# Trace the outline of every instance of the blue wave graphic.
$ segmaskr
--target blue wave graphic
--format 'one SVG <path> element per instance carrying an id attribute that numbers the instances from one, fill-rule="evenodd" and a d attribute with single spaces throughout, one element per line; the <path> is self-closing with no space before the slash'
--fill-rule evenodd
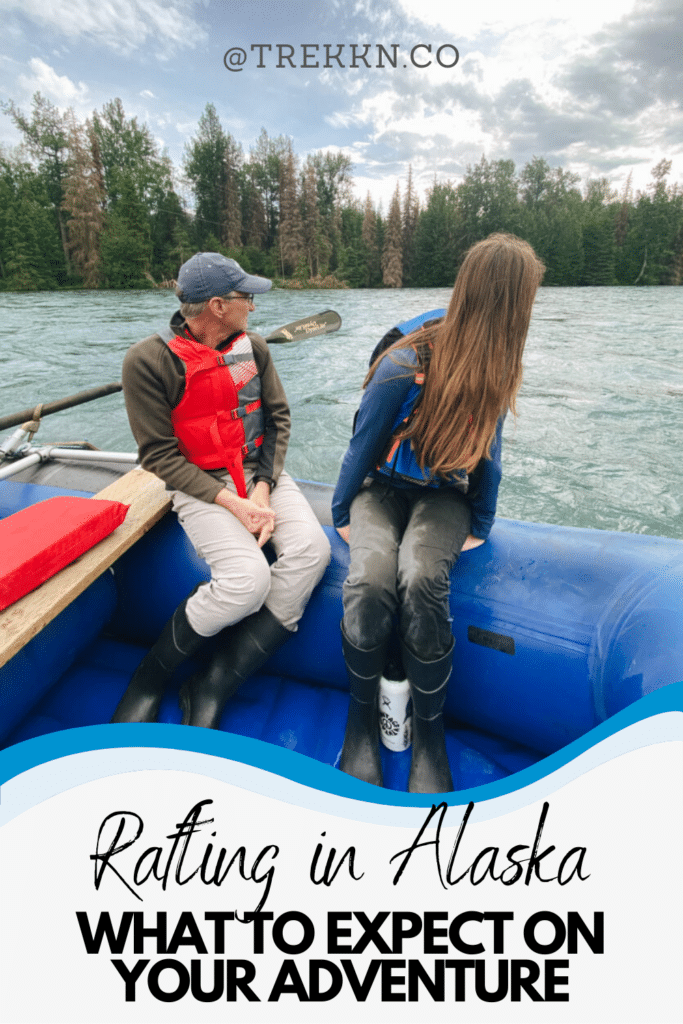
<path id="1" fill-rule="evenodd" d="M 297 752 L 239 735 L 173 725 L 144 724 L 91 726 L 57 732 L 24 741 L 0 752 L 0 786 L 32 769 L 69 756 L 86 752 L 128 749 L 175 750 L 225 759 L 265 771 L 320 793 L 373 805 L 416 808 L 430 807 L 435 800 L 431 795 L 402 793 L 377 788 Z M 475 801 L 478 805 L 517 793 L 563 768 L 581 755 L 633 725 L 670 712 L 683 712 L 683 681 L 654 691 L 555 753 L 509 777 L 477 787 L 438 796 L 455 806 Z M 679 735 L 683 739 L 683 719 Z"/>

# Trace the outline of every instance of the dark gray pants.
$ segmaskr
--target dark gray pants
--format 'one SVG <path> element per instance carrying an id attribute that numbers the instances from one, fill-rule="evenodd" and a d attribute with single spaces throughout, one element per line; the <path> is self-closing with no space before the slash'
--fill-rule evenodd
<path id="1" fill-rule="evenodd" d="M 465 497 L 453 489 L 402 490 L 374 481 L 361 489 L 351 505 L 350 551 L 351 563 L 343 594 L 345 633 L 354 646 L 366 650 L 374 648 L 388 637 L 397 611 L 400 634 L 410 650 L 423 662 L 438 659 L 450 649 L 452 637 L 449 603 L 450 574 L 470 529 L 470 508 Z"/>

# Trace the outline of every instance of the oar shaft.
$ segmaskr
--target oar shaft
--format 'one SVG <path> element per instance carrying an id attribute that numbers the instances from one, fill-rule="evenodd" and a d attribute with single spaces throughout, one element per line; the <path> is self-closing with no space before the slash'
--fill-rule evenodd
<path id="1" fill-rule="evenodd" d="M 122 390 L 121 382 L 116 382 L 86 390 L 70 396 L 44 404 L 41 410 L 41 417 L 53 413 L 79 405 Z M 36 406 L 7 416 L 0 417 L 0 431 L 19 425 L 32 419 Z"/>

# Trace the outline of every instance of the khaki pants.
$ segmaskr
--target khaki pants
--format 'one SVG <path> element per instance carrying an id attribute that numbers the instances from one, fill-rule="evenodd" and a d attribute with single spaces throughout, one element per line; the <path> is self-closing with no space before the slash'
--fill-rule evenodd
<path id="1" fill-rule="evenodd" d="M 325 534 L 304 496 L 290 476 L 283 471 L 269 499 L 275 514 L 275 529 L 269 542 L 277 556 L 271 566 L 256 539 L 232 513 L 218 505 L 206 503 L 177 490 L 173 495 L 173 507 L 183 528 L 198 554 L 211 566 L 211 580 L 187 600 L 186 613 L 190 625 L 199 635 L 211 636 L 266 606 L 285 628 L 294 631 L 314 588 L 321 579 L 330 558 L 330 546 Z M 248 495 L 252 490 L 254 469 L 244 465 Z M 224 479 L 225 486 L 236 491 L 232 480 L 227 473 Z"/>

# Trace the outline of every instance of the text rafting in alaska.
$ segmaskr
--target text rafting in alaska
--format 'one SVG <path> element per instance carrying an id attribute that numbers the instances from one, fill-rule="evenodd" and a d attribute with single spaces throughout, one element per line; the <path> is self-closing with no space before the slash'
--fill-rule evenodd
<path id="1" fill-rule="evenodd" d="M 99 828 L 95 852 L 89 857 L 94 863 L 94 882 L 96 890 L 111 873 L 141 901 L 142 897 L 137 890 L 151 880 L 160 883 L 163 891 L 172 883 L 182 886 L 194 881 L 220 887 L 229 879 L 240 879 L 263 887 L 255 911 L 260 911 L 267 901 L 275 876 L 279 845 L 269 843 L 251 857 L 245 845 L 238 845 L 231 854 L 226 847 L 214 843 L 217 834 L 214 817 L 202 817 L 205 808 L 214 801 L 206 799 L 196 803 L 166 839 L 170 844 L 150 845 L 139 853 L 144 827 L 142 816 L 132 811 L 117 811 L 106 815 Z M 549 803 L 545 802 L 542 807 L 532 843 L 512 845 L 504 855 L 498 846 L 488 846 L 481 850 L 463 871 L 461 849 L 474 803 L 468 804 L 461 819 L 456 837 L 450 850 L 443 833 L 449 808 L 446 803 L 432 806 L 412 843 L 389 858 L 395 886 L 399 884 L 411 861 L 416 860 L 423 877 L 427 859 L 443 887 L 448 888 L 466 880 L 476 887 L 488 878 L 507 886 L 521 882 L 528 886 L 532 880 L 564 886 L 574 879 L 585 881 L 590 875 L 585 871 L 586 847 L 574 846 L 562 855 L 552 845 L 542 846 L 542 837 L 549 810 Z M 339 855 L 334 848 L 329 851 L 326 864 L 320 868 L 322 846 L 318 843 L 309 872 L 310 881 L 330 885 L 344 864 L 350 878 L 358 882 L 364 875 L 361 852 L 351 845 Z"/>

